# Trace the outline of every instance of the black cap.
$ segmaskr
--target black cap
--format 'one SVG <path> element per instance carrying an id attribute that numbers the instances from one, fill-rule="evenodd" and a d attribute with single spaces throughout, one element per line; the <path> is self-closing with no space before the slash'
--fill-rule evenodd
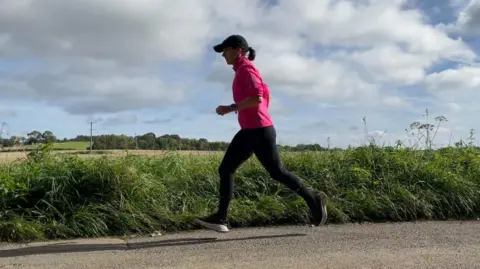
<path id="1" fill-rule="evenodd" d="M 243 36 L 239 35 L 232 35 L 228 37 L 220 44 L 216 45 L 213 47 L 215 52 L 219 53 L 223 52 L 224 48 L 228 47 L 237 48 L 242 48 L 246 50 L 248 50 L 249 46 L 246 40 Z"/>

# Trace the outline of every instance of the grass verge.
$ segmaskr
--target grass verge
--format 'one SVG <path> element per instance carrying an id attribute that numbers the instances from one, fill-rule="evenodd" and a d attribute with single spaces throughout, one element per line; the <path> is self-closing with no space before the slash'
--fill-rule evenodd
<path id="1" fill-rule="evenodd" d="M 172 153 L 161 157 L 139 156 L 83 158 L 40 150 L 31 154 L 28 161 L 0 166 L 0 240 L 12 242 L 62 238 L 108 236 L 116 236 L 134 233 L 149 233 L 156 229 L 168 232 L 192 229 L 194 216 L 207 214 L 216 209 L 218 184 L 217 168 L 222 155 L 188 156 Z M 423 219 L 462 219 L 475 217 L 480 211 L 480 159 L 478 150 L 466 148 L 450 148 L 437 151 L 416 151 L 405 149 L 390 149 L 371 146 L 340 151 L 300 153 L 282 153 L 284 165 L 302 178 L 309 185 L 316 189 L 325 191 L 330 198 L 328 222 L 335 223 L 366 221 L 405 221 Z M 231 204 L 230 222 L 234 227 L 278 224 L 291 224 L 306 223 L 308 219 L 308 210 L 303 200 L 270 178 L 256 158 L 251 158 L 235 174 L 235 197 Z"/>

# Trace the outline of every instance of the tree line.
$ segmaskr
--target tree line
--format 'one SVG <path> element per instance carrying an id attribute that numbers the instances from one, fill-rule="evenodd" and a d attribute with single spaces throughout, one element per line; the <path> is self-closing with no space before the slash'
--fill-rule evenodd
<path id="1" fill-rule="evenodd" d="M 134 149 L 147 150 L 189 150 L 212 151 L 225 151 L 230 143 L 221 141 L 209 141 L 204 138 L 194 139 L 196 138 L 183 138 L 176 134 L 166 134 L 158 136 L 151 132 L 145 134 L 136 136 L 132 136 L 112 134 L 107 134 L 92 136 L 92 150 Z M 36 130 L 27 134 L 27 137 L 13 136 L 9 138 L 0 138 L 0 145 L 5 148 L 23 145 L 33 145 L 49 143 L 74 142 L 90 142 L 90 136 L 83 135 L 79 135 L 74 138 L 68 138 L 59 139 L 50 131 L 41 132 Z M 318 144 L 300 144 L 295 146 L 279 145 L 281 149 L 292 151 L 318 150 L 327 150 Z M 85 150 L 89 149 L 88 145 Z"/>
<path id="2" fill-rule="evenodd" d="M 32 145 L 42 143 L 49 143 L 60 142 L 57 138 L 53 133 L 53 132 L 47 130 L 42 133 L 43 132 L 37 131 L 33 131 L 27 134 L 27 136 L 12 136 L 9 138 L 4 138 L 0 137 L 0 145 L 3 147 L 9 147 L 21 145 Z M 67 141 L 67 139 L 64 140 Z"/>

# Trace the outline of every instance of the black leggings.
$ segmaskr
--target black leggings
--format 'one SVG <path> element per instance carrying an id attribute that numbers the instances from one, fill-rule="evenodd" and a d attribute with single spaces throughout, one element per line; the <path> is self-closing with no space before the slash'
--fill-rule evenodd
<path id="1" fill-rule="evenodd" d="M 280 158 L 276 143 L 276 132 L 273 126 L 254 129 L 242 129 L 235 135 L 226 152 L 219 168 L 220 182 L 220 194 L 219 217 L 225 220 L 227 216 L 228 207 L 233 195 L 233 175 L 238 168 L 242 164 L 251 157 L 254 152 L 258 159 L 273 179 L 285 185 L 290 189 L 300 194 L 309 204 L 313 202 L 313 198 L 310 192 L 302 188 L 302 182 L 297 176 L 284 168 Z"/>

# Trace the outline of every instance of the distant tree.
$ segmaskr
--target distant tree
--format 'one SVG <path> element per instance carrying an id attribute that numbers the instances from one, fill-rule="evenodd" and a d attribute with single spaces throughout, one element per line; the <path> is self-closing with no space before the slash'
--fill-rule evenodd
<path id="1" fill-rule="evenodd" d="M 55 135 L 50 131 L 46 130 L 48 131 L 45 131 L 42 135 L 42 142 L 47 143 L 53 143 L 57 141 L 57 139 Z"/>
<path id="2" fill-rule="evenodd" d="M 27 139 L 25 144 L 31 145 L 36 144 L 41 142 L 43 137 L 41 132 L 35 130 L 27 134 Z"/>

